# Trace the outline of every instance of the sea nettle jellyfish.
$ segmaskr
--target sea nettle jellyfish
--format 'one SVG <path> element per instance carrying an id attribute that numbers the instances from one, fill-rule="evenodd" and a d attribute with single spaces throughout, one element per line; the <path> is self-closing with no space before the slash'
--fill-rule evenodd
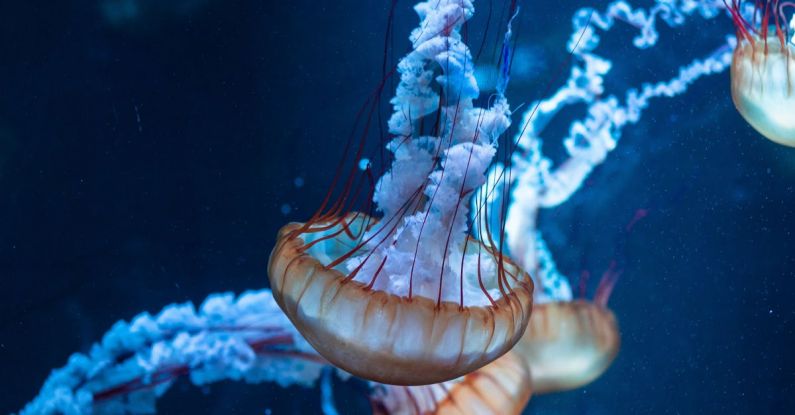
<path id="1" fill-rule="evenodd" d="M 761 134 L 773 141 L 788 146 L 795 146 L 795 45 L 784 12 L 795 6 L 794 2 L 774 0 L 760 0 L 744 7 L 741 0 L 733 0 L 729 8 L 737 29 L 737 43 L 731 68 L 731 88 L 734 104 L 744 119 Z M 794 17 L 790 26 L 795 26 Z"/>
<path id="2" fill-rule="evenodd" d="M 523 334 L 531 312 L 533 285 L 528 275 L 502 253 L 502 247 L 487 236 L 502 229 L 480 230 L 481 240 L 472 238 L 468 219 L 471 196 L 485 181 L 485 172 L 496 154 L 496 142 L 509 125 L 509 106 L 503 94 L 508 74 L 510 25 L 500 55 L 502 74 L 497 94 L 488 99 L 487 108 L 478 108 L 473 102 L 479 95 L 472 56 L 459 31 L 474 12 L 471 0 L 431 0 L 414 7 L 422 22 L 411 34 L 412 51 L 398 62 L 400 81 L 391 103 L 394 111 L 388 123 L 390 137 L 386 146 L 393 156 L 392 164 L 375 184 L 371 180 L 374 162 L 361 171 L 342 162 L 325 202 L 308 222 L 287 224 L 280 232 L 269 262 L 269 279 L 277 302 L 308 342 L 324 357 L 342 369 L 366 379 L 388 384 L 413 385 L 437 383 L 457 378 L 488 364 L 510 350 Z M 358 146 L 352 144 L 350 154 L 356 162 L 363 156 L 364 133 Z M 501 214 L 484 208 L 477 215 Z M 371 115 L 377 108 L 377 97 L 369 109 Z"/>
<path id="3" fill-rule="evenodd" d="M 607 305 L 610 294 L 619 274 L 613 262 L 602 278 L 593 301 L 588 301 L 583 298 L 570 301 L 556 301 L 535 305 L 530 323 L 524 335 L 512 352 L 523 357 L 531 370 L 534 392 L 541 394 L 569 390 L 583 386 L 593 381 L 603 374 L 615 359 L 620 347 L 620 337 L 616 318 Z"/>

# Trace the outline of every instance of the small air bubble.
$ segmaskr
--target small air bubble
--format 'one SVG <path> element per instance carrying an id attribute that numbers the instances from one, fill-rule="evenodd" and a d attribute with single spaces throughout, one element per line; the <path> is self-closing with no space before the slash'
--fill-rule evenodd
<path id="1" fill-rule="evenodd" d="M 282 205 L 280 209 L 282 214 L 284 215 L 288 215 L 291 211 L 292 209 L 290 205 L 286 203 Z"/>
<path id="2" fill-rule="evenodd" d="M 301 188 L 304 186 L 305 182 L 303 178 L 299 176 L 294 179 L 294 184 L 296 188 Z"/>

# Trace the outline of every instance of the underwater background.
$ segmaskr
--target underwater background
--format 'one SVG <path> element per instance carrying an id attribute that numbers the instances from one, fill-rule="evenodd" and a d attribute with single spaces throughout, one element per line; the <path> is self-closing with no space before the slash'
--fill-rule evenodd
<path id="1" fill-rule="evenodd" d="M 386 1 L 81 0 L 52 2 L 3 1 L 0 9 L 0 192 L 0 414 L 17 411 L 36 394 L 51 369 L 62 366 L 73 352 L 85 351 L 116 321 L 175 302 L 203 300 L 209 293 L 266 287 L 266 263 L 278 229 L 287 221 L 308 219 L 323 199 L 359 107 L 380 81 L 390 4 Z M 621 326 L 622 348 L 611 368 L 593 384 L 571 392 L 532 397 L 526 414 L 748 413 L 795 413 L 795 254 L 791 246 L 795 238 L 795 151 L 763 139 L 739 117 L 731 102 L 728 72 L 701 78 L 680 98 L 654 100 L 639 123 L 625 128 L 619 145 L 568 203 L 542 213 L 539 223 L 561 270 L 568 275 L 601 274 L 619 250 L 626 267 L 609 302 Z M 566 46 L 573 12 L 583 6 L 605 7 L 601 1 L 523 1 L 517 23 L 517 58 L 507 96 L 514 107 L 539 99 L 558 87 L 568 70 Z M 682 65 L 709 52 L 734 30 L 729 18 L 723 16 L 707 21 L 696 17 L 677 30 L 658 24 L 661 41 L 651 50 L 639 51 L 631 46 L 632 28 L 617 28 L 604 37 L 599 50 L 615 62 L 605 84 L 609 92 L 672 77 Z M 159 414 L 210 414 L 319 413 L 318 389 L 224 382 L 200 389 L 182 380 L 158 401 Z M 340 413 L 369 413 L 365 384 L 352 379 L 335 383 L 335 399 Z M 398 56 L 408 47 L 407 35 L 417 22 L 409 1 L 400 1 L 395 9 L 393 49 Z M 585 106 L 556 119 L 546 130 L 547 154 L 563 156 L 560 141 L 572 120 L 584 114 Z M 474 32 L 485 26 L 489 1 L 482 0 L 468 29 Z M 650 212 L 628 237 L 621 231 L 639 208 Z"/>

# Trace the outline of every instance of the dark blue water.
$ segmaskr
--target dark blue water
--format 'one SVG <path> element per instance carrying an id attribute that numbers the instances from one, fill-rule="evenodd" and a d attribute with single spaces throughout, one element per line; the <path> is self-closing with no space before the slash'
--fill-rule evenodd
<path id="1" fill-rule="evenodd" d="M 0 414 L 16 410 L 33 397 L 52 368 L 62 366 L 72 352 L 84 351 L 116 321 L 178 301 L 199 301 L 212 292 L 266 287 L 266 262 L 278 228 L 290 220 L 307 219 L 322 200 L 358 108 L 380 80 L 389 2 L 92 0 L 48 2 L 6 0 L 0 6 L 0 244 Z M 570 275 L 605 270 L 620 246 L 625 269 L 610 301 L 622 328 L 622 350 L 610 370 L 594 384 L 577 391 L 533 398 L 527 413 L 604 414 L 671 413 L 795 413 L 795 272 L 795 211 L 795 151 L 760 138 L 735 112 L 729 94 L 729 76 L 725 73 L 700 80 L 681 98 L 654 101 L 639 124 L 627 128 L 618 147 L 578 194 L 562 207 L 544 213 L 540 219 L 561 270 Z M 662 29 L 660 45 L 640 53 L 629 44 L 630 29 L 617 29 L 605 38 L 602 51 L 617 65 L 608 78 L 608 92 L 622 93 L 628 86 L 673 77 L 678 66 L 707 53 L 733 30 L 727 17 L 708 22 L 696 18 L 682 29 Z M 318 390 L 227 382 L 200 390 L 183 381 L 158 402 L 162 414 L 210 414 L 317 413 Z M 532 47 L 539 60 L 531 74 L 510 86 L 509 98 L 514 106 L 537 99 L 559 84 L 572 13 L 580 6 L 604 2 L 532 2 L 522 4 L 517 33 L 520 44 Z M 359 382 L 338 383 L 338 404 L 342 413 L 366 413 L 370 408 Z M 394 18 L 394 52 L 398 57 L 407 46 L 406 35 L 417 22 L 407 2 L 399 1 Z M 575 110 L 549 126 L 549 153 L 560 152 L 559 140 L 571 119 L 583 115 Z M 620 231 L 638 208 L 649 209 L 649 214 L 626 239 Z M 468 26 L 473 37 L 484 27 L 488 2 L 478 2 L 478 17 Z M 494 15 L 506 6 L 497 0 Z"/>

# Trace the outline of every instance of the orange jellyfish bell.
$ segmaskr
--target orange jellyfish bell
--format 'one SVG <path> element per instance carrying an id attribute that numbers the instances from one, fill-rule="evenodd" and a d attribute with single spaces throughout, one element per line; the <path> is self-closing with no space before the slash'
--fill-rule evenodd
<path id="1" fill-rule="evenodd" d="M 329 362 L 359 377 L 386 384 L 409 385 L 432 384 L 454 379 L 481 368 L 509 351 L 525 331 L 532 307 L 533 285 L 527 273 L 505 256 L 487 228 L 477 234 L 485 236 L 481 242 L 471 236 L 469 212 L 474 191 L 486 182 L 485 173 L 495 155 L 497 139 L 510 126 L 508 102 L 501 93 L 492 99 L 490 108 L 475 107 L 473 101 L 479 96 L 471 54 L 458 31 L 474 11 L 471 0 L 429 0 L 414 7 L 423 22 L 411 35 L 413 50 L 399 62 L 400 81 L 391 103 L 394 111 L 389 121 L 390 139 L 384 140 L 393 157 L 366 164 L 364 172 L 355 167 L 363 153 L 366 131 L 361 135 L 358 149 L 347 149 L 354 159 L 342 162 L 324 203 L 308 222 L 287 224 L 280 232 L 268 266 L 270 284 L 276 301 L 308 342 Z M 383 176 L 374 184 L 372 169 L 384 166 Z M 500 214 L 477 205 L 476 215 Z M 344 177 L 345 164 L 351 165 L 349 175 Z M 372 115 L 378 99 L 369 110 Z"/>
<path id="2" fill-rule="evenodd" d="M 354 253 L 367 255 L 360 246 L 366 227 L 375 228 L 374 220 L 362 214 L 351 214 L 344 218 L 307 224 L 291 223 L 282 228 L 269 262 L 269 275 L 274 296 L 283 310 L 310 344 L 331 363 L 357 376 L 382 383 L 402 385 L 416 385 L 436 383 L 456 378 L 479 368 L 508 351 L 518 340 L 527 325 L 532 305 L 532 283 L 527 275 L 506 258 L 501 259 L 504 274 L 512 277 L 481 279 L 487 291 L 499 290 L 500 280 L 509 291 L 493 303 L 480 306 L 464 306 L 454 301 L 439 301 L 418 295 L 410 296 L 396 295 L 353 279 L 353 274 L 334 262 Z M 467 245 L 468 255 L 477 256 L 481 262 L 500 263 L 498 254 L 471 238 Z M 409 278 L 408 267 L 403 276 Z M 464 277 L 478 279 L 474 274 Z"/>
<path id="3" fill-rule="evenodd" d="M 734 0 L 729 8 L 737 28 L 738 38 L 731 65 L 731 91 L 734 104 L 743 118 L 761 134 L 774 142 L 789 146 L 795 146 L 795 46 L 786 25 L 785 12 L 786 8 L 795 6 L 792 2 L 781 2 L 777 0 L 764 0 L 748 7 L 744 8 L 741 0 Z"/>
<path id="4" fill-rule="evenodd" d="M 525 361 L 515 353 L 509 352 L 500 358 L 478 370 L 458 379 L 440 384 L 417 386 L 402 386 L 384 385 L 376 388 L 371 400 L 373 405 L 373 414 L 381 415 L 519 415 L 526 406 L 532 394 L 532 385 L 529 369 Z"/>
<path id="5" fill-rule="evenodd" d="M 575 300 L 568 302 L 555 302 L 535 305 L 530 323 L 523 337 L 514 349 L 516 353 L 524 357 L 530 366 L 533 386 L 535 393 L 547 393 L 574 389 L 590 383 L 606 371 L 618 353 L 620 341 L 616 319 L 609 309 L 601 305 L 581 300 Z"/>
<path id="6" fill-rule="evenodd" d="M 526 359 L 531 371 L 534 393 L 545 393 L 569 390 L 583 386 L 595 380 L 605 372 L 617 355 L 620 347 L 620 334 L 615 316 L 607 307 L 608 299 L 621 272 L 616 269 L 617 264 L 614 260 L 603 275 L 592 302 L 582 299 L 535 304 L 530 323 L 524 335 L 513 351 Z"/>

